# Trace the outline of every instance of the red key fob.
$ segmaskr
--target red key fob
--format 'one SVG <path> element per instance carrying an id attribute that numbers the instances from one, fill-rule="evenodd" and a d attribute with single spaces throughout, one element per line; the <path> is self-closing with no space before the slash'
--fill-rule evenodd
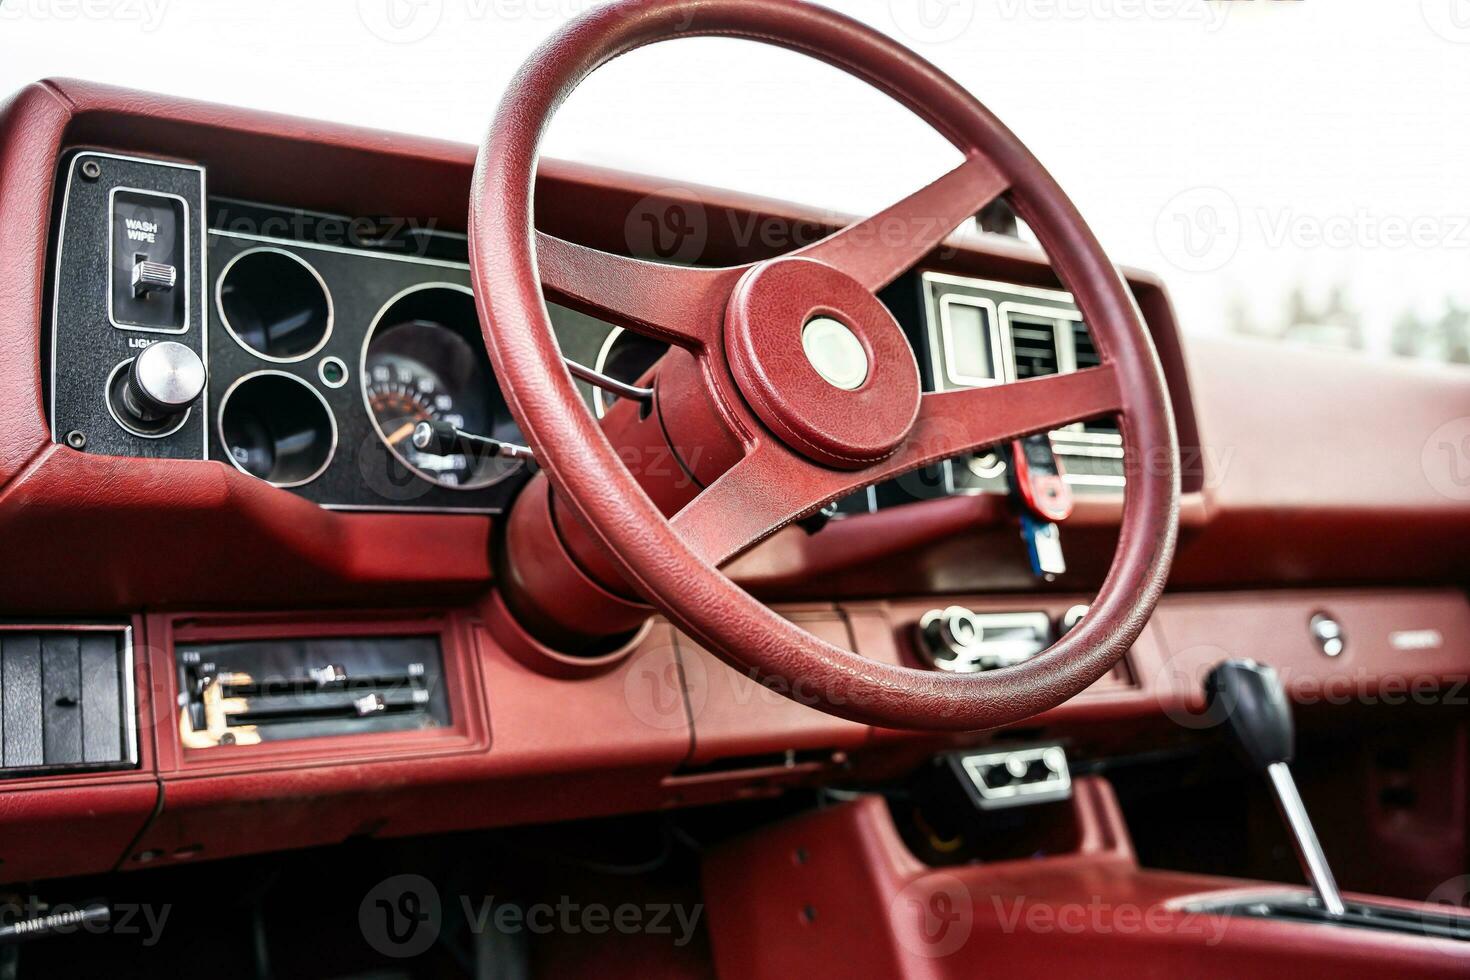
<path id="1" fill-rule="evenodd" d="M 1050 522 L 1062 522 L 1073 512 L 1073 496 L 1059 461 L 1054 454 L 1049 434 L 1041 433 L 1014 440 L 1011 445 L 1011 457 L 1014 482 L 1022 502 L 1035 515 Z"/>

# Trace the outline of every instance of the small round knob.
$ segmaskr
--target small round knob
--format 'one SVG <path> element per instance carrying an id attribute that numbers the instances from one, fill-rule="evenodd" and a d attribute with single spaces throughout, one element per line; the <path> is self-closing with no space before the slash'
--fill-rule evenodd
<path id="1" fill-rule="evenodd" d="M 983 668 L 977 660 L 978 646 L 982 631 L 974 613 L 965 607 L 956 605 L 942 609 L 934 609 L 924 615 L 918 625 L 919 648 L 933 665 L 942 670 L 961 672 L 974 672 Z"/>
<path id="2" fill-rule="evenodd" d="M 1324 655 L 1335 658 L 1344 652 L 1346 639 L 1339 622 L 1324 612 L 1318 612 L 1312 616 L 1309 622 L 1309 630 L 1312 637 Z"/>
<path id="3" fill-rule="evenodd" d="M 202 394 L 206 379 L 206 370 L 198 354 L 188 346 L 174 341 L 161 341 L 145 348 L 133 359 L 122 394 L 123 405 L 130 414 L 143 421 L 155 421 L 180 415 Z"/>
<path id="4" fill-rule="evenodd" d="M 952 655 L 964 653 L 974 646 L 980 639 L 981 630 L 973 612 L 967 608 L 960 606 L 951 606 L 944 610 L 939 620 L 938 638 L 946 652 Z"/>

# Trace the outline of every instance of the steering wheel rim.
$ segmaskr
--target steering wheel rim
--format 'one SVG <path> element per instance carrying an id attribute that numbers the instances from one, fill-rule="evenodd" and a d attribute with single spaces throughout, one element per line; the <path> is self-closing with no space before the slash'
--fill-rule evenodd
<path id="1" fill-rule="evenodd" d="M 1135 641 L 1163 588 L 1178 531 L 1179 455 L 1172 413 L 1158 357 L 1127 287 L 1068 198 L 1020 141 L 961 86 L 902 46 L 839 13 L 791 0 L 625 0 L 579 17 L 544 44 L 515 76 L 481 148 L 471 188 L 470 252 L 474 289 L 487 348 L 514 415 L 557 493 L 610 553 L 632 586 L 707 649 L 831 714 L 886 727 L 975 731 L 1017 721 L 1073 697 L 1109 669 Z M 556 108 L 597 66 L 652 42 L 690 36 L 729 36 L 785 47 L 843 69 L 910 108 L 961 150 L 966 162 L 896 206 L 789 256 L 736 269 L 696 269 L 625 260 L 538 234 L 533 225 L 533 189 L 539 143 Z M 1116 413 L 1131 465 L 1114 562 L 1087 617 L 1049 650 L 1005 670 L 963 676 L 875 662 L 818 639 L 764 606 L 721 574 L 717 566 L 739 550 L 845 491 L 960 452 L 1109 412 Z M 845 402 L 810 381 L 790 354 L 791 327 L 826 309 L 858 335 L 869 357 L 893 349 L 872 293 L 921 259 L 964 219 L 1003 192 L 1032 227 L 1091 328 L 1103 364 L 1096 368 L 999 386 L 918 396 L 905 424 L 903 370 L 872 386 L 892 396 L 881 421 L 848 433 L 840 418 Z M 638 484 L 579 397 L 560 356 L 542 291 L 543 281 L 614 314 L 623 325 L 692 350 L 747 450 L 746 456 L 669 521 Z M 880 220 L 907 220 L 908 235 L 894 248 L 875 234 Z M 786 382 L 797 384 L 796 406 L 776 404 Z M 828 301 L 827 288 L 844 294 L 846 306 Z M 872 301 L 870 306 L 849 288 L 854 281 Z"/>

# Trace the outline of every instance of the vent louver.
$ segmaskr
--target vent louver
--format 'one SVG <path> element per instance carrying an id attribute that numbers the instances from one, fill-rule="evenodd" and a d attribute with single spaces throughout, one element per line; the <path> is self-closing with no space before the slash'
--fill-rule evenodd
<path id="1" fill-rule="evenodd" d="M 1008 323 L 1011 339 L 1016 379 L 1023 380 L 1057 373 L 1059 369 L 1057 342 L 1054 321 L 1047 319 L 1020 317 L 1010 317 Z"/>
<path id="2" fill-rule="evenodd" d="M 8 777 L 124 768 L 136 765 L 136 729 L 132 709 L 133 676 L 128 629 L 120 627 L 89 627 L 33 629 L 0 627 L 0 767 Z"/>
<path id="3" fill-rule="evenodd" d="M 1099 366 L 1101 361 L 1094 342 L 1085 324 L 1079 321 L 1073 324 L 1075 357 L 1077 369 L 1082 369 Z"/>

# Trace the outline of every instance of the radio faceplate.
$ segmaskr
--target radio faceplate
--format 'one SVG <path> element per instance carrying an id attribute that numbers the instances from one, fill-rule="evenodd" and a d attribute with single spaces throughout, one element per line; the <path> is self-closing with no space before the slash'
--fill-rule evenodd
<path id="1" fill-rule="evenodd" d="M 1054 637 L 1051 617 L 1040 611 L 977 613 L 965 607 L 956 605 L 930 611 L 922 616 L 917 625 L 916 645 L 929 664 L 940 670 L 959 673 L 973 673 L 1010 666 L 1024 661 L 1050 647 Z"/>

